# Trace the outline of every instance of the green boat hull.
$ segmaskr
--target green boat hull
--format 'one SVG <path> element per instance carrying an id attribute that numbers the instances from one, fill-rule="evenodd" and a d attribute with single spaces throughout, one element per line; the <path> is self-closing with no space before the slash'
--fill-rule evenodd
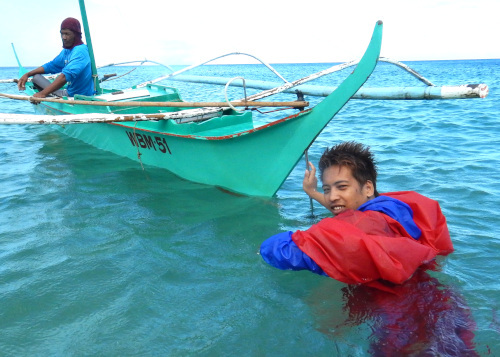
<path id="1" fill-rule="evenodd" d="M 382 23 L 378 21 L 369 45 L 362 59 L 354 71 L 334 92 L 313 108 L 259 127 L 254 127 L 251 111 L 242 114 L 227 109 L 226 115 L 204 121 L 179 124 L 172 120 L 144 121 L 138 122 L 75 124 L 58 126 L 62 132 L 98 148 L 150 165 L 166 169 L 187 180 L 221 187 L 230 191 L 246 195 L 270 197 L 274 195 L 309 146 L 335 115 L 349 100 L 365 82 L 375 67 L 379 57 L 382 35 Z M 75 114 L 97 112 L 137 113 L 145 112 L 145 108 L 123 108 L 83 106 L 63 104 L 43 103 L 35 105 L 35 111 L 40 114 Z M 168 87 L 150 86 L 149 91 L 161 93 L 141 100 L 158 101 L 158 98 L 167 101 L 176 100 L 176 92 L 172 89 L 170 93 Z M 148 108 L 148 113 L 158 112 L 158 108 Z"/>

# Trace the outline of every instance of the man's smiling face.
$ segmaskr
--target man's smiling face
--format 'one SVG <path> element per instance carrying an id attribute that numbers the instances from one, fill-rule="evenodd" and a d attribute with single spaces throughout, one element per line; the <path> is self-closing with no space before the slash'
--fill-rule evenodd
<path id="1" fill-rule="evenodd" d="M 374 190 L 372 182 L 368 180 L 363 186 L 353 177 L 350 167 L 334 165 L 325 169 L 322 176 L 323 187 L 324 196 L 330 210 L 335 215 L 350 209 L 356 210 L 361 205 L 374 197 Z"/>

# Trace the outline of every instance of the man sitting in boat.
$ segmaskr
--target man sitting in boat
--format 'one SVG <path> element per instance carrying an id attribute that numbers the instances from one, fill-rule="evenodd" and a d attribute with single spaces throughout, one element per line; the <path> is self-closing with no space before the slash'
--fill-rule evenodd
<path id="1" fill-rule="evenodd" d="M 407 191 L 379 194 L 376 188 L 377 171 L 373 156 L 368 147 L 352 142 L 345 142 L 325 151 L 319 162 L 323 193 L 316 191 L 317 183 L 316 170 L 312 163 L 307 163 L 312 170 L 306 170 L 303 185 L 305 192 L 332 212 L 334 217 L 324 219 L 305 231 L 285 232 L 272 236 L 262 243 L 260 251 L 263 258 L 267 263 L 280 269 L 301 270 L 305 269 L 330 277 L 348 284 L 364 283 L 379 288 L 387 283 L 400 284 L 408 280 L 421 265 L 431 261 L 438 255 L 446 255 L 454 251 L 445 219 L 437 202 L 414 192 Z"/>
<path id="2" fill-rule="evenodd" d="M 33 83 L 41 90 L 33 95 L 34 97 L 43 98 L 50 94 L 72 97 L 76 94 L 89 95 L 94 95 L 94 85 L 92 79 L 91 63 L 88 48 L 82 41 L 82 36 L 80 22 L 74 18 L 67 18 L 62 22 L 60 32 L 63 44 L 63 49 L 59 55 L 51 61 L 25 74 L 19 79 L 18 84 L 19 90 L 24 90 L 27 81 L 29 77 L 33 76 Z M 52 82 L 41 75 L 47 73 L 62 73 Z M 67 89 L 59 90 L 67 83 Z"/>

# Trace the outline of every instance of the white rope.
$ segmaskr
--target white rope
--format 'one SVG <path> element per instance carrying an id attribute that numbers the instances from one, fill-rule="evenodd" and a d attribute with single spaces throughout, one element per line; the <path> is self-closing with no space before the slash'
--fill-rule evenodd
<path id="1" fill-rule="evenodd" d="M 228 81 L 225 87 L 225 97 L 226 101 L 230 108 L 237 112 L 242 112 L 245 110 L 237 110 L 230 102 L 228 98 L 227 90 L 229 85 L 235 80 L 237 79 L 241 79 L 243 83 L 244 91 L 244 97 L 245 103 L 247 100 L 246 87 L 246 83 L 244 78 L 242 77 L 234 77 Z"/>

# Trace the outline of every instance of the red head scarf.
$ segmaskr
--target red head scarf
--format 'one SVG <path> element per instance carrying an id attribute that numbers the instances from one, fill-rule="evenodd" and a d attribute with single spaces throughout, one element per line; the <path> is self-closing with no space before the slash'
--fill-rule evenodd
<path id="1" fill-rule="evenodd" d="M 81 27 L 80 23 L 77 19 L 69 17 L 68 16 L 61 24 L 61 30 L 66 29 L 68 29 L 72 31 L 75 35 L 74 41 L 72 46 L 70 47 L 63 47 L 67 49 L 71 49 L 75 47 L 76 46 L 83 44 L 82 38 Z"/>

